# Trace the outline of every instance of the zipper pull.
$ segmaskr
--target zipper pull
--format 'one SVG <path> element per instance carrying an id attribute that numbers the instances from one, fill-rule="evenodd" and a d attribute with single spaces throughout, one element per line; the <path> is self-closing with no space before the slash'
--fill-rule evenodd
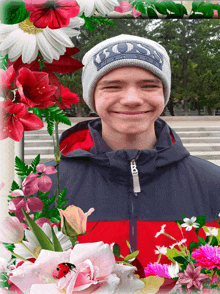
<path id="1" fill-rule="evenodd" d="M 131 171 L 133 179 L 133 185 L 134 193 L 138 193 L 141 192 L 139 179 L 138 172 L 135 160 L 134 158 L 131 162 Z"/>

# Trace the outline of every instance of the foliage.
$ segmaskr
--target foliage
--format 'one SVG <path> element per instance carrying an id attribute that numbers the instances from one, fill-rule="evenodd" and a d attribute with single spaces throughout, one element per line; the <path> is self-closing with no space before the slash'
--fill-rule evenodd
<path id="1" fill-rule="evenodd" d="M 25 7 L 25 3 L 22 1 L 18 1 L 14 0 L 14 1 L 7 0 L 1 4 L 1 8 L 2 14 L 1 12 L 0 17 L 1 23 L 8 24 L 8 25 L 13 24 L 19 23 L 23 21 L 29 17 L 30 13 L 30 12 L 27 11 Z"/>

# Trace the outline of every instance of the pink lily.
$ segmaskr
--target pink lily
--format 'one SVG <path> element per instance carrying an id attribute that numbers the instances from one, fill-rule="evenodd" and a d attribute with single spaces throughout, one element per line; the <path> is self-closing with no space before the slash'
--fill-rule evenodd
<path id="1" fill-rule="evenodd" d="M 135 18 L 140 16 L 141 14 L 140 10 L 139 12 L 134 6 L 132 9 L 132 14 Z"/>
<path id="2" fill-rule="evenodd" d="M 123 1 L 119 2 L 120 6 L 115 7 L 114 10 L 115 11 L 120 13 L 124 13 L 130 10 L 132 6 L 131 5 L 130 3 L 129 5 L 129 1 Z"/>
<path id="3" fill-rule="evenodd" d="M 23 213 L 21 209 L 23 208 L 26 211 L 30 212 L 30 210 L 34 211 L 35 212 L 41 212 L 43 208 L 43 203 L 39 198 L 35 197 L 31 197 L 26 199 L 23 191 L 21 190 L 15 190 L 11 192 L 12 197 L 13 196 L 18 196 L 18 197 L 11 200 L 10 199 L 9 206 L 9 210 L 11 213 L 15 213 L 15 216 L 20 220 L 18 221 L 23 221 L 24 217 Z"/>
<path id="4" fill-rule="evenodd" d="M 51 179 L 45 174 L 53 174 L 57 172 L 55 167 L 46 167 L 45 165 L 41 164 L 37 166 L 36 169 L 39 173 L 44 174 L 40 177 L 39 178 L 39 174 L 33 173 L 29 174 L 23 182 L 22 184 L 24 193 L 27 197 L 28 196 L 35 194 L 39 190 L 45 193 L 50 190 L 52 183 Z"/>

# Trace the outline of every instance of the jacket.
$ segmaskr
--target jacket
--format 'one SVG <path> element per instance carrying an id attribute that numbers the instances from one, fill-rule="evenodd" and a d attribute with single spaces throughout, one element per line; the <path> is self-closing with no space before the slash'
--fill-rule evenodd
<path id="1" fill-rule="evenodd" d="M 182 220 L 183 215 L 188 218 L 202 216 L 206 216 L 206 221 L 209 226 L 218 226 L 215 217 L 220 211 L 220 167 L 202 159 L 193 156 L 186 150 L 177 134 L 162 119 L 158 118 L 155 123 L 155 130 L 157 141 L 153 149 L 139 150 L 118 150 L 114 151 L 103 141 L 101 133 L 102 129 L 100 117 L 98 119 L 81 122 L 65 131 L 60 138 L 60 149 L 62 154 L 60 164 L 60 176 L 61 190 L 67 187 L 68 204 L 78 206 L 86 213 L 92 206 L 96 210 L 88 217 L 87 230 L 89 230 L 98 222 L 94 229 L 88 234 L 78 237 L 79 242 L 93 242 L 102 241 L 109 244 L 114 243 L 119 244 L 123 257 L 130 253 L 125 240 L 129 240 L 132 251 L 139 250 L 139 255 L 133 264 L 137 266 L 139 275 L 144 278 L 144 268 L 151 262 L 157 261 L 158 255 L 155 254 L 156 246 L 170 246 L 176 242 L 163 234 L 155 238 L 156 233 L 161 230 L 162 225 L 166 224 L 165 232 L 175 237 L 177 241 L 187 238 L 187 244 L 198 241 L 196 234 L 193 230 L 189 231 L 183 230 L 183 236 L 174 220 Z M 56 185 L 56 174 L 50 175 L 53 182 L 50 192 L 52 196 Z M 170 263 L 166 256 L 162 256 L 161 263 Z M 55 162 L 51 162 L 46 165 L 55 165 Z"/>

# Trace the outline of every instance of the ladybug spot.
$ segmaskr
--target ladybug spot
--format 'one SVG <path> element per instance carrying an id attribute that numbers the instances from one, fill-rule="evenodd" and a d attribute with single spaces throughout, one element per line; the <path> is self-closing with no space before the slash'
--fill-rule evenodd
<path id="1" fill-rule="evenodd" d="M 66 271 L 63 271 L 63 273 L 66 273 Z"/>
<path id="2" fill-rule="evenodd" d="M 55 269 L 58 271 L 61 269 L 57 268 Z"/>

